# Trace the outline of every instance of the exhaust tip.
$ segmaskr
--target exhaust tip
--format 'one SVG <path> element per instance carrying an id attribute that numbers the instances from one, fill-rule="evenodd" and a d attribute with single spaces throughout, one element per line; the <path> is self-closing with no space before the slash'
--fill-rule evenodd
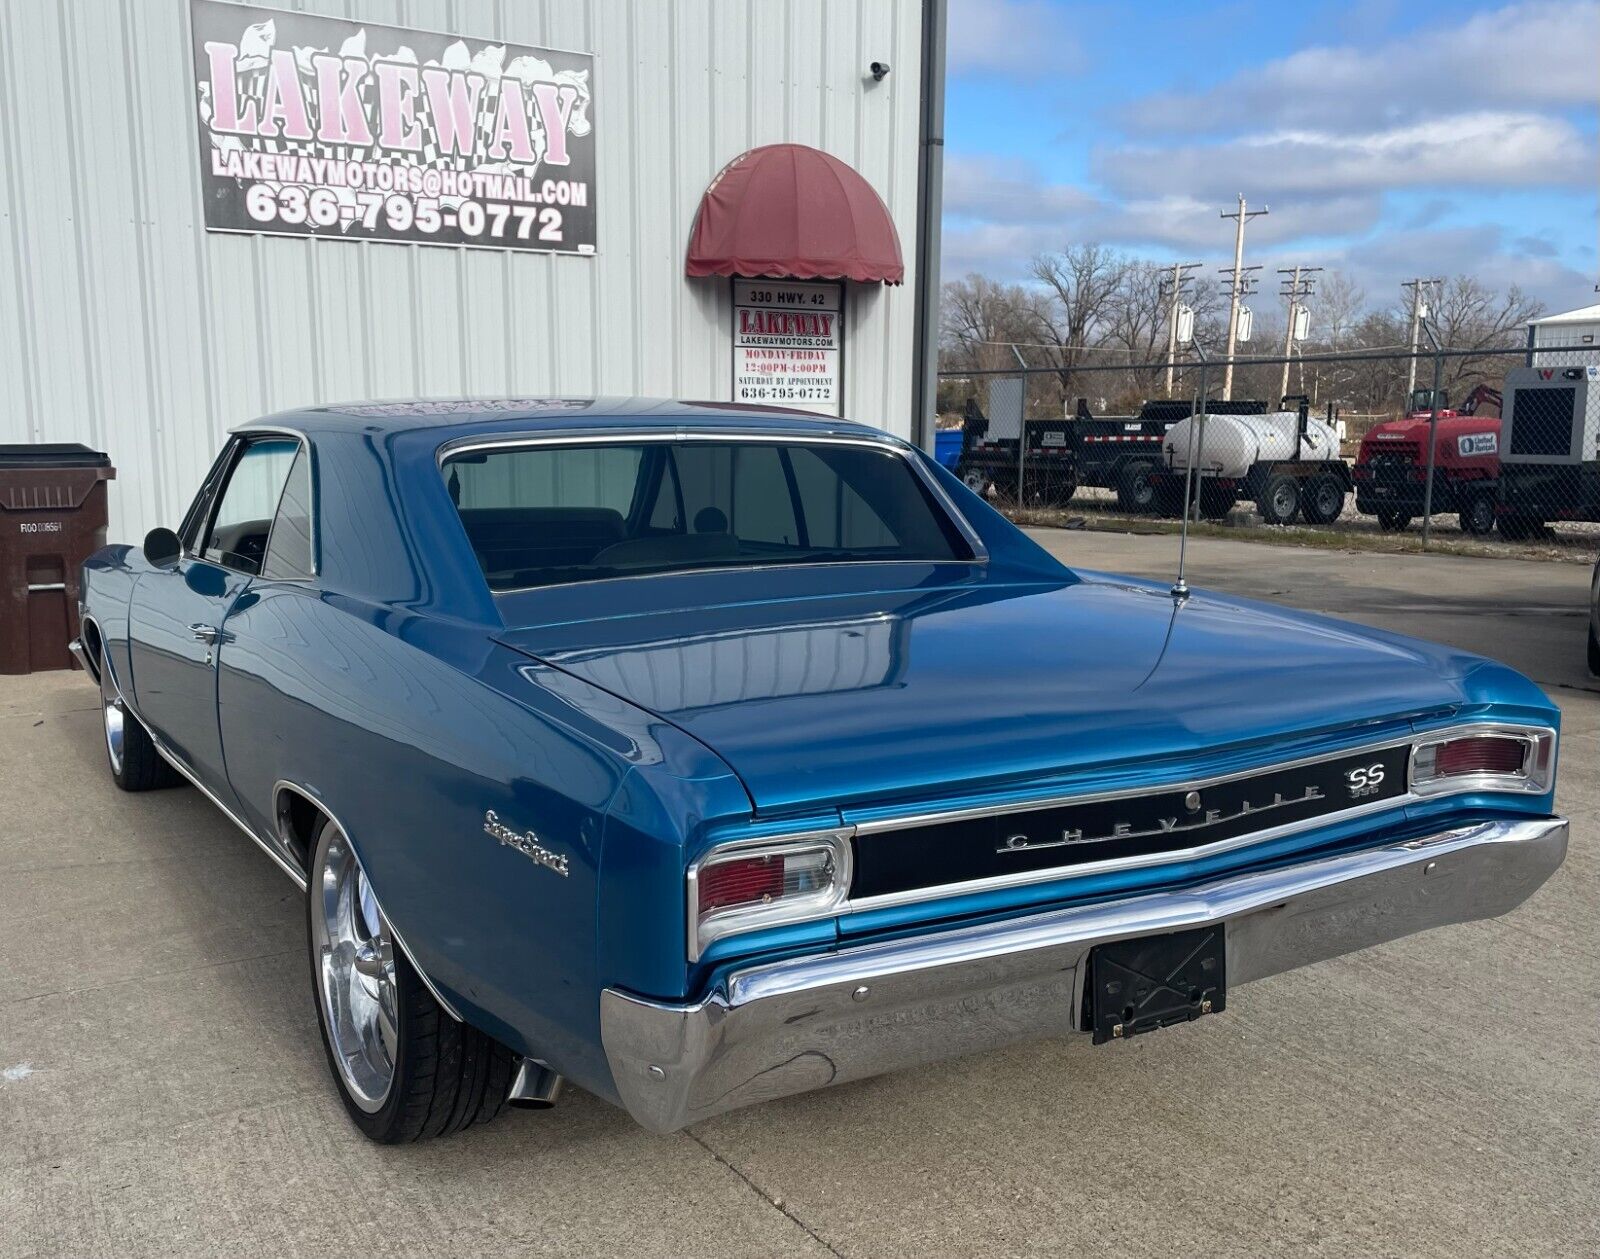
<path id="1" fill-rule="evenodd" d="M 532 1058 L 521 1058 L 513 1078 L 508 1095 L 508 1104 L 519 1109 L 536 1110 L 547 1110 L 555 1107 L 565 1080 L 544 1063 Z"/>

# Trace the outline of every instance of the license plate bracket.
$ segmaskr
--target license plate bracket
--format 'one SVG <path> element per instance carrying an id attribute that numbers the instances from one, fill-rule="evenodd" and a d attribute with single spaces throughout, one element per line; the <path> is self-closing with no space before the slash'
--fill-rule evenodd
<path id="1" fill-rule="evenodd" d="M 1137 938 L 1100 945 L 1091 951 L 1085 993 L 1085 1023 L 1097 1045 L 1113 1039 L 1123 1039 L 1224 1010 L 1226 1003 L 1226 930 L 1222 924 L 1181 932 Z"/>

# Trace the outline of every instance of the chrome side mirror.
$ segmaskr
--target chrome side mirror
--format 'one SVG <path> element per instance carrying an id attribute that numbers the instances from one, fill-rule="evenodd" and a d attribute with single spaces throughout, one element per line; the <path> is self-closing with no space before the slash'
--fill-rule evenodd
<path id="1" fill-rule="evenodd" d="M 182 544 L 177 534 L 170 529 L 158 527 L 149 532 L 143 542 L 143 552 L 147 561 L 155 567 L 166 567 L 176 563 L 182 552 Z"/>

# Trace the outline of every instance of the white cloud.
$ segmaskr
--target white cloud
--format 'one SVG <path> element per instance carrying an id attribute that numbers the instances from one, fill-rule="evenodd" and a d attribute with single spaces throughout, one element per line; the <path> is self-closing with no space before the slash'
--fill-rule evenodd
<path id="1" fill-rule="evenodd" d="M 947 74 L 954 76 L 977 73 L 1030 77 L 1068 69 L 1079 63 L 1079 45 L 1068 25 L 1065 13 L 1045 0 L 950 0 L 947 31 Z"/>
<path id="2" fill-rule="evenodd" d="M 1258 197 L 1349 192 L 1415 186 L 1488 187 L 1592 185 L 1597 159 L 1595 144 L 1564 119 L 1537 113 L 1482 112 L 1449 116 L 1353 134 L 1307 128 L 1288 128 L 1217 142 L 1102 150 L 1096 157 L 1096 172 L 1113 188 L 1132 196 L 1178 186 L 1200 196 L 1227 195 L 1242 187 Z"/>
<path id="3" fill-rule="evenodd" d="M 1600 100 L 1600 0 L 1535 0 L 1472 16 L 1455 27 L 1417 31 L 1368 49 L 1351 45 L 1308 48 L 1238 75 L 1201 93 L 1171 92 L 1146 97 L 1124 110 L 1123 120 L 1135 130 L 1150 132 L 1222 132 L 1255 127 L 1265 118 L 1280 126 L 1308 126 L 1323 130 L 1360 129 L 1470 106 L 1580 106 Z"/>

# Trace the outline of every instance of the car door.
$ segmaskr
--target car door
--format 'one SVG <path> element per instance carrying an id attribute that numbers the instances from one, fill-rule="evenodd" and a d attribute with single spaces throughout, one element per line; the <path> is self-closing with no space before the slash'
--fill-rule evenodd
<path id="1" fill-rule="evenodd" d="M 232 606 L 260 571 L 277 505 L 300 442 L 295 437 L 272 435 L 237 440 L 225 476 L 207 509 L 187 523 L 183 551 L 177 563 L 145 573 L 135 587 L 130 610 L 129 631 L 135 705 L 140 716 L 177 758 L 224 802 L 231 802 L 223 759 L 217 711 L 217 662 L 225 644 L 225 620 Z"/>

